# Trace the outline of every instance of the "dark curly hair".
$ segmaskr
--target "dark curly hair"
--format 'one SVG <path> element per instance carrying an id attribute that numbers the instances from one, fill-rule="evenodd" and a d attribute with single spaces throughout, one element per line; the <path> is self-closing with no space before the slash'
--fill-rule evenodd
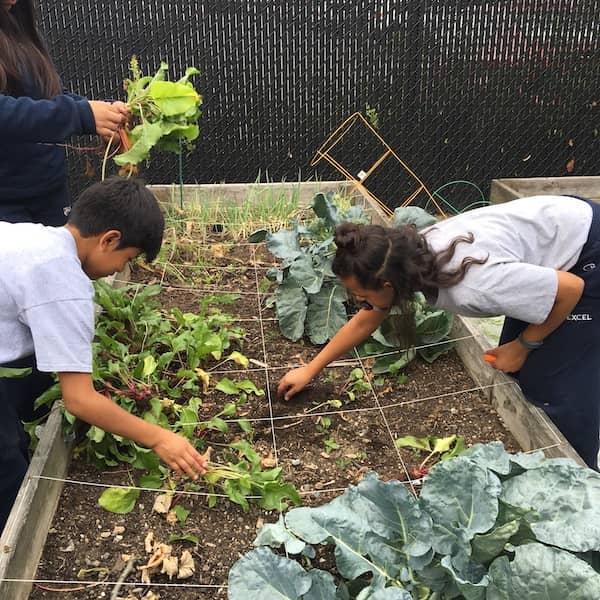
<path id="1" fill-rule="evenodd" d="M 391 284 L 395 292 L 394 302 L 401 310 L 403 316 L 402 327 L 405 331 L 404 339 L 411 342 L 414 338 L 414 309 L 413 301 L 416 292 L 423 292 L 427 297 L 435 296 L 439 288 L 450 287 L 460 282 L 472 264 L 484 264 L 487 259 L 478 259 L 471 257 L 465 257 L 457 268 L 451 270 L 445 269 L 453 257 L 458 243 L 472 243 L 474 238 L 471 232 L 453 239 L 445 250 L 436 253 L 430 248 L 424 235 L 418 232 L 414 225 L 406 225 L 396 228 L 391 228 L 378 225 L 347 223 L 341 223 L 336 229 L 334 240 L 337 248 L 332 267 L 334 273 L 342 279 L 353 275 L 365 289 L 380 290 L 386 281 Z"/>

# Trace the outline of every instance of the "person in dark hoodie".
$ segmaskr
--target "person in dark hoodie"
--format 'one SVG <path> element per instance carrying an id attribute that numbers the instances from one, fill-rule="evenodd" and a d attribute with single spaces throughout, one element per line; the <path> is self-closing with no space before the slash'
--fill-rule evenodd
<path id="1" fill-rule="evenodd" d="M 64 226 L 71 202 L 68 188 L 65 149 L 60 145 L 73 135 L 98 134 L 108 141 L 128 118 L 130 109 L 122 102 L 92 101 L 80 96 L 64 91 L 60 78 L 37 29 L 35 0 L 0 0 L 0 221 L 19 222 L 36 222 L 51 226 Z"/>

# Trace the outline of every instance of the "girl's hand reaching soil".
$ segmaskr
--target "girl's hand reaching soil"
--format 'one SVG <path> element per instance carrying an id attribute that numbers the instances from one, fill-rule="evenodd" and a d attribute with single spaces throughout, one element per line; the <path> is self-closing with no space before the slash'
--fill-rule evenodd
<path id="1" fill-rule="evenodd" d="M 277 393 L 279 397 L 283 397 L 286 401 L 290 399 L 299 392 L 313 379 L 314 375 L 307 365 L 292 370 L 285 374 L 281 379 L 279 383 Z"/>
<path id="2" fill-rule="evenodd" d="M 165 463 L 179 474 L 184 472 L 193 479 L 197 479 L 199 474 L 204 474 L 207 469 L 207 459 L 198 452 L 189 442 L 185 437 L 162 428 L 158 440 L 151 448 L 159 457 Z"/>

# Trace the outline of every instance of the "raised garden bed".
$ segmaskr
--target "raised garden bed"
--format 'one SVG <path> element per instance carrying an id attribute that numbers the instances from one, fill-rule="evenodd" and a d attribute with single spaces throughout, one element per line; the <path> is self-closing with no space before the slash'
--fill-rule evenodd
<path id="1" fill-rule="evenodd" d="M 326 370 L 310 387 L 288 403 L 276 399 L 277 380 L 288 369 L 310 359 L 316 349 L 308 343 L 283 339 L 268 300 L 273 291 L 265 282 L 265 272 L 276 262 L 263 245 L 249 245 L 216 222 L 203 222 L 183 213 L 189 224 L 186 234 L 193 243 L 189 250 L 202 256 L 202 263 L 179 256 L 149 270 L 135 266 L 130 279 L 144 285 L 158 283 L 163 287 L 158 298 L 163 309 L 198 312 L 203 298 L 235 293 L 235 303 L 218 306 L 222 311 L 232 315 L 246 334 L 238 349 L 250 362 L 245 370 L 233 361 L 209 360 L 201 366 L 212 378 L 249 379 L 264 395 L 250 394 L 239 416 L 250 420 L 254 430 L 250 440 L 267 465 L 279 464 L 285 480 L 294 484 L 306 505 L 322 504 L 338 494 L 350 483 L 357 483 L 367 470 L 376 470 L 383 479 L 400 479 L 418 491 L 418 483 L 409 474 L 422 460 L 411 450 L 395 447 L 394 440 L 402 436 L 464 436 L 467 443 L 501 440 L 508 450 L 548 448 L 547 454 L 576 456 L 541 413 L 524 402 L 515 384 L 480 361 L 484 343 L 468 323 L 458 318 L 453 335 L 458 339 L 457 348 L 431 364 L 416 359 L 405 369 L 406 382 L 386 379 L 373 385 L 372 391 L 358 389 L 352 369 L 366 367 L 351 356 Z M 258 526 L 277 520 L 277 513 L 251 504 L 247 513 L 227 498 L 218 498 L 215 508 L 208 508 L 206 490 L 191 494 L 177 492 L 175 501 L 190 512 L 184 523 L 169 524 L 163 515 L 151 511 L 157 492 L 143 490 L 133 511 L 124 515 L 107 512 L 97 504 L 103 486 L 128 485 L 137 476 L 128 464 L 100 471 L 79 456 L 73 459 L 66 477 L 56 468 L 51 476 L 66 479 L 37 571 L 31 598 L 56 598 L 56 591 L 72 590 L 65 598 L 109 598 L 125 569 L 129 555 L 139 556 L 138 566 L 148 559 L 144 541 L 149 531 L 165 543 L 171 536 L 195 536 L 199 542 L 180 540 L 172 543 L 175 555 L 189 549 L 196 562 L 196 574 L 184 581 L 154 574 L 152 586 L 141 586 L 139 571 L 134 569 L 125 579 L 118 596 L 126 598 L 129 592 L 141 599 L 150 589 L 164 598 L 226 599 L 227 572 L 240 555 L 250 550 Z M 212 387 L 203 396 L 199 420 L 209 419 L 222 408 L 226 397 Z M 220 445 L 245 436 L 233 423 L 224 435 L 210 431 L 205 439 L 219 451 Z M 26 583 L 11 583 L 9 598 L 25 597 Z M 4 578 L 26 579 L 13 563 L 13 571 Z M 56 482 L 36 476 L 33 480 L 41 487 Z M 382 218 L 375 208 L 369 207 L 375 219 Z M 43 529 L 35 542 L 43 544 Z M 171 196 L 177 200 L 177 188 Z M 349 392 L 356 392 L 352 402 Z"/>
<path id="2" fill-rule="evenodd" d="M 580 176 L 578 177 L 562 177 L 512 178 L 496 179 L 492 180 L 490 191 L 490 202 L 498 203 L 524 197 L 543 194 L 562 195 L 568 195 L 572 194 L 600 201 L 600 176 Z"/>

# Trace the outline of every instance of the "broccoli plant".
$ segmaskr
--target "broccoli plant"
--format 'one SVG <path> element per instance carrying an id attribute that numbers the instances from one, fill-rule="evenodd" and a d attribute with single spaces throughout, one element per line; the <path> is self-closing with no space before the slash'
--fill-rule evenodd
<path id="1" fill-rule="evenodd" d="M 292 228 L 272 233 L 262 230 L 250 237 L 251 242 L 265 241 L 270 252 L 282 261 L 281 266 L 270 270 L 266 276 L 278 284 L 273 298 L 281 332 L 286 338 L 296 341 L 305 335 L 315 344 L 325 344 L 346 321 L 346 292 L 331 269 L 335 247 L 333 241 L 333 231 L 338 224 L 348 220 L 362 222 L 367 220 L 360 206 L 349 205 L 339 208 L 334 202 L 342 203 L 331 194 L 317 193 L 314 198 L 312 206 L 316 218 L 306 227 L 292 220 Z"/>
<path id="2" fill-rule="evenodd" d="M 600 502 L 600 475 L 567 459 L 545 459 L 542 452 L 507 454 L 500 442 L 475 445 L 456 457 L 437 463 L 426 477 L 418 499 L 399 481 L 381 481 L 373 472 L 325 506 L 292 509 L 276 523 L 263 526 L 254 544 L 259 547 L 244 556 L 230 569 L 228 590 L 231 600 L 256 600 L 274 597 L 291 600 L 455 600 L 592 599 L 600 597 L 600 518 L 597 507 Z M 323 559 L 307 570 L 306 566 L 316 555 L 314 545 L 334 546 L 332 573 L 322 570 Z M 284 546 L 287 555 L 270 550 Z"/>
<path id="3" fill-rule="evenodd" d="M 344 221 L 368 223 L 369 219 L 359 205 L 352 206 L 338 196 L 320 193 L 314 196 L 312 208 L 316 216 L 306 227 L 293 220 L 291 228 L 272 233 L 262 230 L 251 235 L 250 242 L 265 241 L 270 252 L 282 261 L 280 267 L 269 270 L 268 277 L 278 284 L 273 300 L 281 332 L 286 338 L 296 341 L 306 335 L 313 344 L 325 344 L 347 320 L 348 296 L 331 269 L 335 248 L 333 237 L 335 226 Z M 372 337 L 358 349 L 361 355 L 386 354 L 378 360 L 374 368 L 375 373 L 399 373 L 417 354 L 430 363 L 453 346 L 445 341 L 452 327 L 452 315 L 446 311 L 431 309 L 422 293 L 415 296 L 414 305 L 417 346 L 426 346 L 416 349 L 412 348 L 393 352 L 399 346 L 395 334 L 395 323 L 399 309 L 392 308 L 390 315 Z M 395 209 L 393 226 L 410 224 L 420 227 L 436 222 L 433 217 L 415 206 Z"/>

